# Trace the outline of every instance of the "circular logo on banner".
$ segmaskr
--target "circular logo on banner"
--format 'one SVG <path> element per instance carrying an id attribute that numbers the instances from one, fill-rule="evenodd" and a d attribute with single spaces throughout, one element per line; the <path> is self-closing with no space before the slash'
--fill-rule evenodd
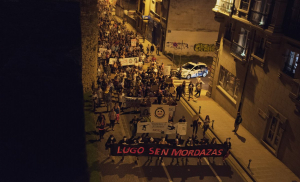
<path id="1" fill-rule="evenodd" d="M 155 117 L 159 118 L 160 119 L 164 117 L 165 116 L 165 112 L 163 108 L 162 107 L 158 107 L 155 111 L 154 115 L 155 113 Z"/>
<path id="2" fill-rule="evenodd" d="M 129 59 L 129 63 L 132 63 L 132 59 Z"/>

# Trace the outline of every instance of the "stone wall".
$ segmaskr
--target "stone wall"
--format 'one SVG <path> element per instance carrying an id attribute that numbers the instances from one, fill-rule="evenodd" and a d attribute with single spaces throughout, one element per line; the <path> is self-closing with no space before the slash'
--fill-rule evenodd
<path id="1" fill-rule="evenodd" d="M 82 77 L 83 91 L 86 92 L 91 91 L 92 85 L 96 81 L 97 69 L 97 65 L 98 33 L 98 28 L 97 23 L 98 25 L 97 10 L 97 0 L 81 0 L 81 29 L 82 37 L 81 35 L 82 43 Z"/>
<path id="2" fill-rule="evenodd" d="M 214 49 L 215 49 L 214 45 L 217 38 L 219 27 L 219 23 L 214 20 L 214 15 L 211 9 L 215 6 L 215 1 L 207 0 L 170 0 L 169 12 L 167 30 L 165 47 L 165 51 L 170 53 L 177 52 L 182 52 L 183 55 L 213 56 Z M 181 44 L 183 40 L 183 46 Z"/>

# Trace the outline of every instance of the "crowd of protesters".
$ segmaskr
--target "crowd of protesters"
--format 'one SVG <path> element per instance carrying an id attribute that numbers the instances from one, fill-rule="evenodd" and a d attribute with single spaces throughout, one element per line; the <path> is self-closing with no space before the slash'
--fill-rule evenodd
<path id="1" fill-rule="evenodd" d="M 112 7 L 105 1 L 99 4 L 99 41 L 98 64 L 97 83 L 93 87 L 94 112 L 103 102 L 107 108 L 108 114 L 107 120 L 101 112 L 98 118 L 95 126 L 99 131 L 99 140 L 102 141 L 108 123 L 112 131 L 114 131 L 115 124 L 119 124 L 120 120 L 120 114 L 124 109 L 124 97 L 136 97 L 142 99 L 141 106 L 147 106 L 151 103 L 150 98 L 156 97 L 154 104 L 161 104 L 176 105 L 176 100 L 185 95 L 185 90 L 188 86 L 189 98 L 200 97 L 203 81 L 198 77 L 195 86 L 197 94 L 193 95 L 194 84 L 190 81 L 189 86 L 184 82 L 175 89 L 171 75 L 164 75 L 164 63 L 159 64 L 154 54 L 154 44 L 144 47 L 139 41 L 138 35 L 132 31 L 128 31 L 123 23 L 119 22 L 110 13 Z M 120 142 L 122 144 L 138 144 L 143 143 L 164 144 L 176 146 L 188 146 L 207 145 L 209 142 L 205 135 L 210 123 L 209 115 L 203 123 L 203 139 L 198 139 L 197 135 L 198 127 L 202 124 L 198 118 L 192 123 L 193 131 L 193 135 L 188 140 L 184 142 L 179 134 L 172 143 L 168 138 L 162 137 L 160 141 L 151 137 L 145 138 L 141 136 L 135 140 L 137 125 L 142 119 L 135 115 L 130 123 L 133 128 L 132 138 L 127 139 L 126 135 Z M 127 66 L 123 66 L 120 61 L 122 58 L 139 57 L 139 61 L 133 65 Z M 116 138 L 112 135 L 109 136 L 105 144 L 107 150 L 110 150 L 111 146 L 117 142 Z M 186 122 L 184 116 L 178 122 Z M 159 49 L 157 46 L 155 54 L 159 55 Z M 213 139 L 210 144 L 215 144 L 217 139 Z M 136 44 L 132 45 L 132 39 L 135 39 Z M 117 61 L 110 62 L 111 57 Z M 145 63 L 151 63 L 145 68 Z M 176 92 L 176 98 L 172 95 Z M 201 158 L 198 158 L 198 162 L 201 162 Z M 125 160 L 123 155 L 121 161 Z M 138 156 L 135 161 L 137 164 Z M 115 157 L 111 156 L 113 161 Z M 160 158 L 161 162 L 164 159 Z"/>

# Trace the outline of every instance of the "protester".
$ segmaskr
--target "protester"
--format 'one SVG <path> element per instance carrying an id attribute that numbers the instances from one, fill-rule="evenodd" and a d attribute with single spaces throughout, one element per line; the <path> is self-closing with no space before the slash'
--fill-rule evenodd
<path id="1" fill-rule="evenodd" d="M 111 109 L 109 113 L 110 125 L 110 129 L 111 127 L 113 132 L 114 131 L 115 121 L 117 116 L 116 115 L 116 111 L 115 113 L 114 109 Z"/>
<path id="2" fill-rule="evenodd" d="M 116 114 L 116 121 L 117 123 L 115 124 L 119 124 L 120 114 L 120 108 L 118 104 L 119 103 L 116 103 L 114 109 L 114 110 Z"/>
<path id="3" fill-rule="evenodd" d="M 203 135 L 204 137 L 207 130 L 209 127 L 210 119 L 208 114 L 205 118 L 203 127 L 204 131 L 203 130 Z"/>
<path id="4" fill-rule="evenodd" d="M 188 87 L 189 91 L 189 95 L 188 102 L 192 96 L 192 100 L 193 98 L 193 88 L 194 86 L 191 80 Z"/>
<path id="5" fill-rule="evenodd" d="M 132 137 L 133 139 L 136 135 L 137 131 L 137 125 L 139 122 L 139 120 L 135 114 L 134 117 L 131 121 L 130 123 L 131 125 L 131 129 L 133 127 L 132 133 Z"/>
<path id="6" fill-rule="evenodd" d="M 236 117 L 234 125 L 235 129 L 232 131 L 236 133 L 239 128 L 239 126 L 242 122 L 242 118 L 240 114 L 240 112 L 238 112 L 237 115 L 237 117 Z"/>
<path id="7" fill-rule="evenodd" d="M 158 143 L 161 145 L 167 145 L 168 143 L 165 138 L 166 137 L 162 137 L 161 141 Z M 161 160 L 162 163 L 163 161 L 163 157 L 161 157 L 157 158 Z"/>
<path id="8" fill-rule="evenodd" d="M 114 156 L 112 156 L 110 155 L 111 151 L 111 149 L 114 143 L 115 145 L 116 141 L 116 140 L 114 136 L 112 135 L 110 135 L 110 136 L 105 144 L 106 151 L 107 149 L 108 151 L 108 157 L 111 157 L 113 163 L 114 161 Z"/>
<path id="9" fill-rule="evenodd" d="M 180 100 L 182 93 L 182 87 L 180 84 L 176 89 L 176 100 L 180 101 Z"/>
<path id="10" fill-rule="evenodd" d="M 153 44 L 151 46 L 150 53 L 151 55 L 154 51 L 154 45 Z"/>
<path id="11" fill-rule="evenodd" d="M 199 126 L 201 125 L 200 118 L 201 117 L 198 118 L 194 120 L 193 121 L 192 125 L 193 129 L 193 135 L 197 135 L 198 127 Z"/>
<path id="12" fill-rule="evenodd" d="M 152 136 L 149 140 L 148 144 L 151 145 L 157 144 L 156 143 L 153 137 Z M 150 155 L 152 156 L 148 156 L 148 161 L 150 158 L 150 162 L 152 162 L 152 157 L 154 156 Z"/>
<path id="13" fill-rule="evenodd" d="M 99 140 L 101 143 L 101 139 L 105 139 L 103 137 L 105 133 L 105 127 L 106 125 L 105 120 L 105 116 L 100 113 L 99 117 L 98 115 L 97 123 L 97 127 L 99 131 Z"/>
<path id="14" fill-rule="evenodd" d="M 119 144 L 125 146 L 123 145 L 128 145 L 129 144 L 126 136 L 122 137 L 124 138 L 119 142 Z M 124 154 L 123 152 L 121 162 L 125 161 L 124 160 Z"/>

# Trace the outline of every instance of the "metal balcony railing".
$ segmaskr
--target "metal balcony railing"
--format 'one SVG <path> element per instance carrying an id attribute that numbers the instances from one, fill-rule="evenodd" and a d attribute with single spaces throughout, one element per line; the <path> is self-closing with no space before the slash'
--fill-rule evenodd
<path id="1" fill-rule="evenodd" d="M 249 1 L 250 0 L 241 0 L 240 9 L 247 11 L 248 11 Z"/>
<path id="2" fill-rule="evenodd" d="M 285 66 L 283 70 L 284 73 L 292 77 L 293 78 L 295 73 L 295 69 L 294 66 L 290 65 L 289 63 L 285 63 Z"/>
<path id="3" fill-rule="evenodd" d="M 250 20 L 252 23 L 260 26 L 264 26 L 266 22 L 268 14 L 262 13 L 263 12 L 259 12 L 252 10 L 251 11 Z"/>
<path id="4" fill-rule="evenodd" d="M 222 12 L 229 13 L 233 10 L 232 9 L 233 3 L 227 0 L 221 0 L 220 7 L 220 9 Z"/>
<path id="5" fill-rule="evenodd" d="M 244 59 L 246 55 L 246 48 L 241 46 L 235 42 L 232 42 L 231 49 L 231 53 L 240 58 L 240 59 Z"/>

